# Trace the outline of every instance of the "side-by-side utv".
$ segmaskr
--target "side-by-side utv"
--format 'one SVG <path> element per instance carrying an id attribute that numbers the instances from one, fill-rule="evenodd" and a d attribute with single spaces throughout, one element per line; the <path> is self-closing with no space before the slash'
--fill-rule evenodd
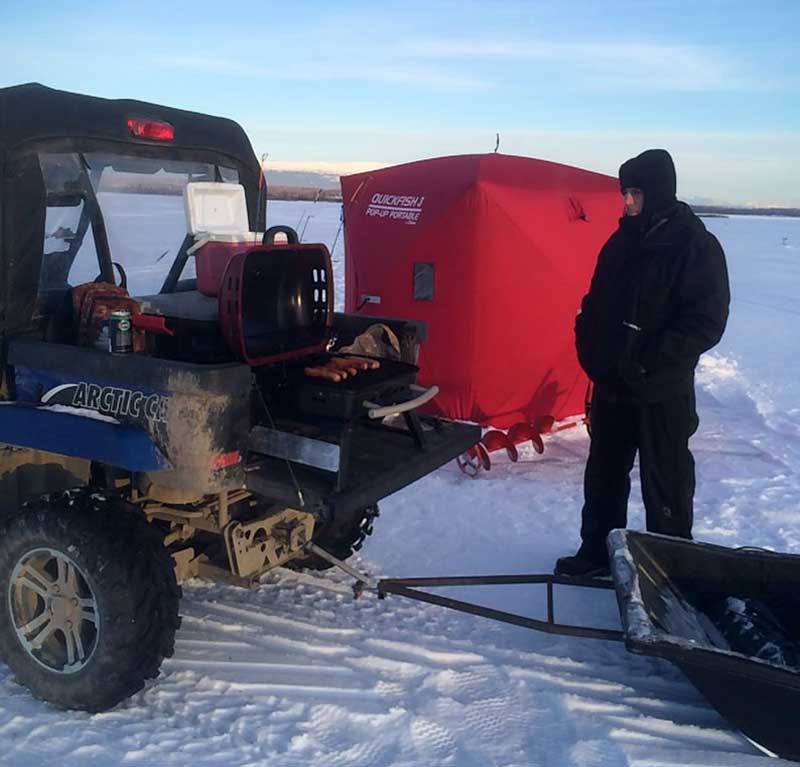
<path id="1" fill-rule="evenodd" d="M 415 386 L 415 351 L 425 329 L 412 322 L 334 314 L 331 256 L 322 244 L 301 243 L 289 227 L 266 228 L 266 191 L 261 169 L 243 129 L 229 120 L 128 100 L 103 100 L 31 85 L 0 89 L 0 658 L 34 694 L 59 706 L 96 711 L 109 708 L 141 688 L 172 652 L 179 621 L 180 579 L 216 575 L 244 585 L 279 564 L 314 568 L 328 564 L 319 551 L 345 560 L 372 529 L 378 501 L 469 449 L 481 435 L 476 426 L 423 416 L 415 410 L 436 392 Z"/>

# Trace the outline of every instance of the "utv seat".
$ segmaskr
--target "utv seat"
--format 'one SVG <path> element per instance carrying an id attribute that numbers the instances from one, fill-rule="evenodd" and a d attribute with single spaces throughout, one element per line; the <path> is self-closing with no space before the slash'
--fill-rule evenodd
<path id="1" fill-rule="evenodd" d="M 218 319 L 218 299 L 204 295 L 196 290 L 174 293 L 162 293 L 138 298 L 143 314 L 163 317 L 169 334 L 154 335 L 155 355 L 165 358 L 202 364 L 208 364 L 232 361 L 232 356 L 225 343 Z"/>
<path id="2" fill-rule="evenodd" d="M 216 323 L 218 318 L 218 299 L 193 290 L 174 293 L 162 293 L 138 298 L 142 313 L 156 315 L 171 319 L 190 321 L 201 323 Z"/>

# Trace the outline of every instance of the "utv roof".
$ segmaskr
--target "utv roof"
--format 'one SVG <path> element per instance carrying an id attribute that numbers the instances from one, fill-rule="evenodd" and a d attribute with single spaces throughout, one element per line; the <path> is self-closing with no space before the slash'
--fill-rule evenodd
<path id="1" fill-rule="evenodd" d="M 242 128 L 231 120 L 130 99 L 107 99 L 51 89 L 36 82 L 0 89 L 0 155 L 13 150 L 28 142 L 64 138 L 97 139 L 141 144 L 152 143 L 132 138 L 127 126 L 127 119 L 133 117 L 169 122 L 174 128 L 174 140 L 169 143 L 176 148 L 195 148 L 220 152 L 236 158 L 244 165 L 253 166 L 257 163 L 251 144 Z"/>

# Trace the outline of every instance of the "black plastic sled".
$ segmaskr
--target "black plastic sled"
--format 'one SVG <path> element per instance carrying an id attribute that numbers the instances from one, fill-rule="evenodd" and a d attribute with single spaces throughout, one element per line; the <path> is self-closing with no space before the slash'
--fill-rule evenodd
<path id="1" fill-rule="evenodd" d="M 502 622 L 554 634 L 623 642 L 629 652 L 663 658 L 676 664 L 715 709 L 764 753 L 800 762 L 800 578 L 800 557 L 750 548 L 735 549 L 657 535 L 615 529 L 608 537 L 612 579 L 574 578 L 549 574 L 466 576 L 384 579 L 377 583 L 378 595 L 394 594 Z M 542 584 L 547 588 L 547 616 L 545 620 L 509 613 L 422 589 L 427 588 L 506 584 Z M 554 590 L 554 586 L 615 590 L 623 631 L 557 623 L 554 616 Z"/>
<path id="2" fill-rule="evenodd" d="M 655 535 L 616 529 L 608 538 L 611 566 L 628 651 L 663 658 L 675 663 L 718 712 L 762 750 L 785 759 L 800 760 L 800 557 L 750 548 L 735 549 Z"/>

